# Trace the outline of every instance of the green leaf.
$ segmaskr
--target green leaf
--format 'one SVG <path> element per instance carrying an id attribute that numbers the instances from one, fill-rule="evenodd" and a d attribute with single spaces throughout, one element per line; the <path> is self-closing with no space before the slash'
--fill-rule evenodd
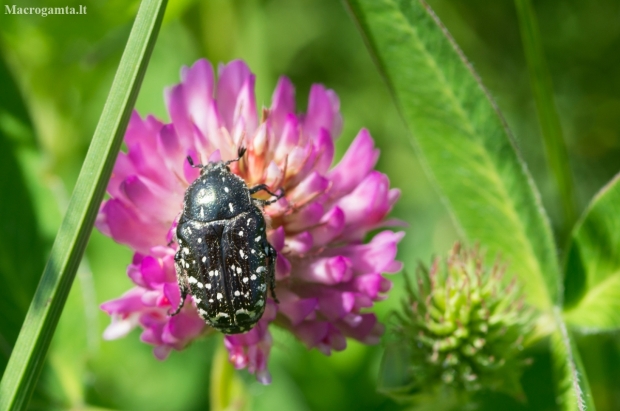
<path id="1" fill-rule="evenodd" d="M 49 345 L 89 237 L 131 113 L 164 14 L 166 0 L 144 0 L 141 5 L 101 116 L 65 216 L 55 241 L 48 261 L 28 312 L 0 385 L 0 411 L 25 409 L 44 363 Z"/>
<path id="2" fill-rule="evenodd" d="M 492 259 L 499 253 L 510 265 L 510 270 L 520 276 L 528 302 L 539 308 L 549 310 L 559 298 L 560 278 L 554 243 L 550 227 L 531 177 L 517 153 L 506 125 L 472 67 L 429 7 L 421 1 L 389 0 L 346 0 L 350 7 L 390 88 L 413 137 L 414 143 L 422 160 L 452 213 L 457 226 L 468 241 L 481 243 Z"/>
<path id="3" fill-rule="evenodd" d="M 551 334 L 551 348 L 556 384 L 556 401 L 562 411 L 594 411 L 595 407 L 587 379 L 577 348 L 559 314 L 560 313 L 556 313 L 556 319 L 558 326 L 555 331 Z"/>
<path id="4" fill-rule="evenodd" d="M 573 181 L 566 148 L 553 94 L 553 87 L 540 38 L 538 23 L 530 0 L 515 0 L 520 30 L 534 98 L 538 114 L 548 165 L 557 185 L 562 202 L 564 217 L 564 228 L 571 227 L 576 218 L 576 208 Z"/>
<path id="5" fill-rule="evenodd" d="M 608 331 L 620 328 L 620 173 L 606 186 L 595 197 L 573 231 L 565 265 L 565 289 L 564 318 L 570 325 L 579 327 L 588 332 Z"/>
<path id="6" fill-rule="evenodd" d="M 32 199 L 19 162 L 19 152 L 35 147 L 31 122 L 18 89 L 3 59 L 0 57 L 0 82 L 3 88 L 3 96 L 0 100 L 0 176 L 0 190 L 4 199 L 0 203 L 0 215 L 4 216 L 0 221 L 0 297 L 0 375 L 4 371 L 44 266 L 45 251 L 38 227 Z"/>

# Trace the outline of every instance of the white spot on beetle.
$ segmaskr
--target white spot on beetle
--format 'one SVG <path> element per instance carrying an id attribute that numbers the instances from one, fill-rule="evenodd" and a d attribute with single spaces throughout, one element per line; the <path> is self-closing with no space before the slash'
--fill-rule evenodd
<path id="1" fill-rule="evenodd" d="M 209 299 L 209 302 L 212 303 L 215 301 L 213 299 Z"/>
<path id="2" fill-rule="evenodd" d="M 255 312 L 250 310 L 244 309 L 243 308 L 236 311 L 235 314 L 239 315 L 240 314 L 244 314 L 249 316 L 253 316 L 255 313 Z"/>
<path id="3" fill-rule="evenodd" d="M 256 278 L 257 278 L 255 274 L 252 274 L 250 278 L 252 280 L 256 280 Z"/>
<path id="4" fill-rule="evenodd" d="M 237 289 L 234 293 L 235 296 L 239 296 L 240 294 L 240 293 Z"/>
<path id="5" fill-rule="evenodd" d="M 241 267 L 237 267 L 236 270 L 237 273 L 240 274 L 241 274 L 242 271 Z"/>
<path id="6" fill-rule="evenodd" d="M 218 319 L 223 317 L 224 318 L 229 318 L 229 316 L 228 314 L 223 312 L 219 312 L 214 318 L 215 321 L 219 320 Z"/>
<path id="7" fill-rule="evenodd" d="M 256 304 L 258 307 L 262 307 L 260 306 L 264 305 L 264 300 L 261 299 L 257 301 Z"/>
<path id="8" fill-rule="evenodd" d="M 221 293 L 217 293 L 216 299 L 217 298 L 219 300 L 223 298 L 223 295 Z"/>
<path id="9" fill-rule="evenodd" d="M 190 266 L 189 263 L 186 263 L 185 266 L 187 268 L 191 267 Z"/>
<path id="10" fill-rule="evenodd" d="M 203 300 L 200 298 L 195 297 L 194 300 L 196 304 L 201 304 L 199 303 Z"/>
<path id="11" fill-rule="evenodd" d="M 205 257 L 207 256 L 203 256 L 202 258 L 202 262 L 205 263 L 207 258 Z"/>
<path id="12" fill-rule="evenodd" d="M 198 238 L 197 242 L 198 240 L 198 243 L 202 243 L 202 238 Z"/>
<path id="13" fill-rule="evenodd" d="M 255 242 L 259 242 L 261 239 L 260 235 L 259 237 L 258 235 L 255 239 Z"/>
<path id="14" fill-rule="evenodd" d="M 205 284 L 206 289 L 210 289 L 209 290 L 211 289 L 211 285 L 212 284 L 209 283 Z"/>
<path id="15" fill-rule="evenodd" d="M 254 254 L 257 252 L 253 249 L 251 249 L 251 253 Z"/>
<path id="16" fill-rule="evenodd" d="M 230 191 L 228 187 L 224 187 L 225 192 L 228 193 Z"/>
<path id="17" fill-rule="evenodd" d="M 205 317 L 209 314 L 205 311 L 206 310 L 200 309 L 198 310 L 200 315 L 204 317 Z M 209 301 L 212 302 L 212 300 Z"/>
<path id="18" fill-rule="evenodd" d="M 211 278 L 214 274 L 214 271 L 212 270 L 208 272 L 208 273 Z"/>
<path id="19" fill-rule="evenodd" d="M 219 271 L 218 270 L 214 270 L 214 275 L 217 276 L 219 275 Z"/>
<path id="20" fill-rule="evenodd" d="M 242 250 L 240 250 L 239 253 L 242 258 L 245 256 L 244 253 L 244 251 Z"/>
<path id="21" fill-rule="evenodd" d="M 246 226 L 247 224 L 249 226 L 252 220 L 252 218 L 248 218 Z"/>
<path id="22" fill-rule="evenodd" d="M 240 230 L 238 235 L 241 236 L 243 236 L 243 230 Z"/>
<path id="23" fill-rule="evenodd" d="M 262 284 L 258 287 L 260 291 L 265 291 L 266 289 L 266 285 L 264 284 Z"/>
<path id="24" fill-rule="evenodd" d="M 204 286 L 205 285 L 201 282 L 197 282 L 197 284 L 198 288 L 202 289 Z"/>
<path id="25" fill-rule="evenodd" d="M 200 210 L 200 215 L 203 220 L 204 218 L 204 209 L 202 206 Z"/>
<path id="26" fill-rule="evenodd" d="M 256 273 L 260 273 L 259 274 L 265 271 L 266 271 L 266 267 L 265 266 L 261 266 L 256 269 Z"/>
<path id="27" fill-rule="evenodd" d="M 247 283 L 249 281 L 248 277 L 244 277 L 243 280 L 244 283 Z"/>
<path id="28" fill-rule="evenodd" d="M 197 279 L 194 277 L 190 276 L 188 280 L 189 282 L 189 283 L 193 284 L 197 283 Z"/>
<path id="29" fill-rule="evenodd" d="M 235 265 L 234 264 L 230 266 L 230 268 L 233 272 L 235 269 Z"/>
<path id="30" fill-rule="evenodd" d="M 183 248 L 183 253 L 185 254 L 189 254 L 189 249 L 186 247 Z"/>
<path id="31" fill-rule="evenodd" d="M 230 212 L 234 212 L 234 208 L 232 203 L 229 203 L 229 206 Z"/>

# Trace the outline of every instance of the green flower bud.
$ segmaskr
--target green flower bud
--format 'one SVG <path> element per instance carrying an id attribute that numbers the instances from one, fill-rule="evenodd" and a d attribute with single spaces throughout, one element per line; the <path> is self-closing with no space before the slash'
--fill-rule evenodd
<path id="1" fill-rule="evenodd" d="M 516 283 L 516 279 L 509 280 L 505 274 L 505 266 L 497 263 L 490 267 L 484 266 L 484 256 L 477 247 L 469 251 L 463 250 L 457 243 L 445 261 L 436 258 L 429 270 L 421 266 L 417 272 L 415 285 L 408 283 L 408 298 L 401 312 L 397 314 L 397 323 L 392 336 L 394 340 L 387 348 L 382 365 L 380 387 L 383 391 L 396 397 L 407 398 L 414 394 L 433 394 L 450 392 L 462 396 L 484 389 L 497 390 L 517 395 L 521 392 L 519 381 L 525 362 L 521 357 L 522 345 L 533 327 L 533 311 L 525 306 Z"/>

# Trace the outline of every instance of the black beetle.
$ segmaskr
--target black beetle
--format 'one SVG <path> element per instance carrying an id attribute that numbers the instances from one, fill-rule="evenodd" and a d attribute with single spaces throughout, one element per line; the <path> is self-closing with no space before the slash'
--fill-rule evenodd
<path id="1" fill-rule="evenodd" d="M 268 283 L 275 302 L 275 264 L 277 253 L 267 240 L 265 219 L 261 208 L 276 201 L 284 195 L 282 189 L 279 195 L 274 194 L 263 184 L 249 188 L 243 179 L 231 172 L 228 165 L 241 159 L 246 151 L 240 147 L 237 158 L 226 162 L 211 162 L 206 165 L 194 164 L 191 157 L 186 157 L 191 166 L 200 169 L 200 175 L 188 188 L 185 193 L 182 213 L 178 222 L 176 233 L 179 248 L 175 255 L 175 266 L 182 300 L 172 315 L 178 314 L 188 294 L 192 295 L 201 316 L 209 325 L 227 334 L 235 334 L 248 331 L 259 321 L 265 309 Z M 277 199 L 269 201 L 256 199 L 250 196 L 260 191 L 265 191 Z"/>

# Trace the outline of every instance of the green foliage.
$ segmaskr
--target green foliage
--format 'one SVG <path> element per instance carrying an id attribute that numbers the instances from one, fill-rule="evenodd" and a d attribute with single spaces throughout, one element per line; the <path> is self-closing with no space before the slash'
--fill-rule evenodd
<path id="1" fill-rule="evenodd" d="M 464 237 L 470 241 L 480 241 L 492 254 L 499 253 L 510 262 L 510 271 L 519 278 L 528 302 L 541 310 L 540 322 L 543 333 L 551 332 L 553 357 L 555 361 L 557 401 L 567 410 L 581 410 L 590 396 L 586 377 L 582 371 L 580 358 L 561 318 L 555 315 L 554 305 L 562 303 L 559 267 L 555 253 L 555 247 L 549 224 L 532 181 L 516 151 L 504 122 L 473 69 L 436 16 L 424 2 L 351 0 L 349 4 L 390 87 L 413 136 L 416 147 L 450 209 Z"/>
<path id="2" fill-rule="evenodd" d="M 553 93 L 553 86 L 542 47 L 537 18 L 530 0 L 515 0 L 519 22 L 519 26 L 535 101 L 548 164 L 556 182 L 562 203 L 564 224 L 562 232 L 566 231 L 574 222 L 576 218 L 576 209 L 574 187 L 564 139 Z"/>
<path id="3" fill-rule="evenodd" d="M 588 409 L 615 410 L 620 402 L 620 339 L 616 333 L 600 333 L 617 329 L 617 213 L 616 179 L 592 203 L 574 231 L 566 258 L 563 314 L 557 316 L 552 306 L 561 300 L 556 255 L 565 251 L 555 248 L 539 200 L 499 118 L 457 52 L 416 1 L 350 2 L 360 24 L 367 29 L 380 23 L 384 35 L 396 35 L 382 52 L 397 57 L 396 64 L 377 58 L 403 113 L 416 121 L 408 121 L 427 168 L 452 211 L 463 239 L 487 242 L 507 260 L 516 263 L 535 304 L 543 309 L 538 331 L 552 334 L 525 352 L 534 360 L 521 379 L 528 400 L 520 403 L 498 393 L 479 392 L 469 408 L 490 411 L 580 409 L 579 390 Z M 80 18 L 0 15 L 0 50 L 11 71 L 0 71 L 3 95 L 0 99 L 0 167 L 3 173 L 0 207 L 5 217 L 0 225 L 0 335 L 9 342 L 14 339 L 41 272 L 40 266 L 60 223 L 59 213 L 72 190 L 138 6 L 138 1 L 67 0 L 66 5 L 87 4 L 90 13 Z M 138 111 L 166 119 L 161 89 L 177 81 L 179 67 L 205 56 L 215 63 L 243 57 L 256 73 L 258 102 L 267 105 L 278 75 L 287 74 L 296 85 L 299 111 L 304 109 L 310 84 L 319 81 L 339 94 L 346 127 L 336 147 L 339 156 L 360 127 L 368 127 L 382 151 L 379 167 L 403 193 L 393 215 L 411 224 L 401 245 L 400 259 L 409 267 L 434 252 L 444 252 L 456 238 L 451 224 L 404 138 L 405 131 L 355 28 L 338 2 L 313 0 L 175 0 L 171 2 L 137 104 Z M 541 128 L 531 101 L 542 101 L 545 117 L 558 131 L 550 79 L 534 68 L 546 64 L 555 86 L 558 113 L 575 173 L 576 193 L 581 205 L 618 170 L 620 111 L 619 55 L 607 51 L 620 48 L 620 30 L 616 24 L 617 1 L 566 3 L 540 2 L 516 15 L 513 2 L 430 0 L 500 104 L 560 236 L 567 228 L 542 156 Z M 53 340 L 39 387 L 51 395 L 32 399 L 30 410 L 77 409 L 186 410 L 203 409 L 218 400 L 206 387 L 219 388 L 208 371 L 239 383 L 226 367 L 219 340 L 205 339 L 159 363 L 135 333 L 121 341 L 101 342 L 101 331 L 109 319 L 96 308 L 101 302 L 121 294 L 130 284 L 122 275 L 131 257 L 128 251 L 95 232 L 87 250 L 89 262 L 80 268 Z M 308 349 L 276 329 L 270 365 L 275 384 L 265 387 L 240 373 L 252 410 L 322 410 L 399 409 L 398 405 L 374 392 L 381 348 L 350 343 L 346 351 L 327 357 Z M 385 354 L 389 371 L 380 378 L 385 387 L 402 388 L 411 346 L 402 346 Z M 389 301 L 378 306 L 382 321 L 404 293 L 402 279 L 396 277 Z M 417 410 L 462 410 L 465 406 L 453 398 L 439 403 L 430 400 Z M 361 5 L 372 3 L 375 9 L 391 6 L 378 23 L 360 17 Z M 530 31 L 534 12 L 544 24 Z M 527 64 L 522 60 L 523 50 L 531 46 Z M 552 368 L 559 383 L 553 395 Z M 220 348 L 215 367 L 211 367 L 216 346 Z M 48 0 L 32 0 L 32 5 L 47 5 Z M 576 330 L 597 333 L 580 337 Z M 8 353 L 7 344 L 0 344 L 0 353 Z M 556 138 L 551 150 L 562 150 Z M 366 38 L 376 48 L 378 39 Z"/>
<path id="4" fill-rule="evenodd" d="M 566 327 L 562 322 L 558 313 L 557 315 L 557 322 L 560 326 L 551 334 L 551 349 L 553 364 L 553 369 L 556 382 L 556 391 L 557 397 L 556 402 L 562 411 L 575 411 L 596 410 L 594 404 L 587 378 L 583 370 L 583 366 L 580 358 L 578 354 L 577 348 Z"/>
<path id="5" fill-rule="evenodd" d="M 16 85 L 3 60 L 0 60 L 0 82 L 3 86 L 3 97 L 0 101 L 0 176 L 0 192 L 5 193 L 0 204 L 0 215 L 6 216 L 0 220 L 0 281 L 0 316 L 3 322 L 0 332 L 0 374 L 4 370 L 35 290 L 44 264 L 44 253 L 42 241 L 35 215 L 32 196 L 19 164 L 19 156 L 36 148 L 30 119 Z"/>
<path id="6" fill-rule="evenodd" d="M 593 200 L 574 230 L 569 247 L 565 267 L 565 318 L 568 323 L 587 332 L 611 331 L 620 328 L 620 213 L 618 209 L 620 202 L 620 176 L 616 176 Z"/>
<path id="7" fill-rule="evenodd" d="M 488 247 L 489 255 L 500 255 L 510 263 L 511 271 L 522 279 L 527 301 L 538 308 L 549 309 L 559 297 L 559 272 L 551 230 L 528 172 L 516 153 L 504 122 L 467 61 L 431 11 L 418 1 L 355 1 L 349 2 L 356 18 L 373 51 L 407 123 L 423 161 L 440 191 L 464 237 L 471 242 L 478 241 Z"/>
<path id="8" fill-rule="evenodd" d="M 35 294 L 0 385 L 0 410 L 23 409 L 32 394 L 44 363 L 47 351 L 90 234 L 131 113 L 163 15 L 166 1 L 144 1 L 129 39 L 107 102 L 105 106 L 66 214 L 53 246 L 40 283 Z"/>
<path id="9" fill-rule="evenodd" d="M 210 409 L 214 411 L 238 411 L 251 410 L 250 402 L 251 398 L 248 394 L 243 383 L 239 377 L 235 372 L 233 367 L 228 358 L 228 351 L 224 346 L 222 338 L 218 338 L 218 347 L 216 350 L 212 370 L 210 392 Z"/>

